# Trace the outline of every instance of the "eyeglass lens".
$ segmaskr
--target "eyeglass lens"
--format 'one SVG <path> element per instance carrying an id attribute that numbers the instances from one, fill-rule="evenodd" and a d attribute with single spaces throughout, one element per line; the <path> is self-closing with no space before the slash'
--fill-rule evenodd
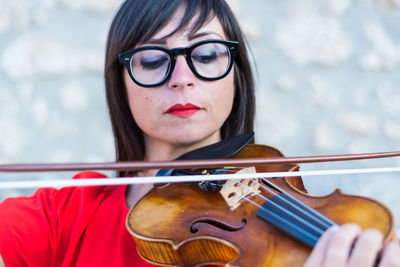
<path id="1" fill-rule="evenodd" d="M 158 82 L 162 80 L 167 74 L 171 64 L 169 55 L 162 50 L 146 50 L 140 51 L 133 55 L 131 59 L 131 70 L 134 77 L 140 82 L 144 84 L 153 84 Z"/>
<path id="2" fill-rule="evenodd" d="M 145 50 L 139 51 L 132 56 L 131 61 L 131 70 L 134 77 L 140 82 L 144 84 L 154 84 L 162 81 L 169 73 L 171 65 L 171 58 L 165 51 L 154 49 Z M 230 59 L 228 47 L 223 44 L 217 43 L 206 43 L 193 48 L 190 59 L 198 75 L 207 78 L 215 78 L 225 74 L 225 73 L 229 67 Z"/>

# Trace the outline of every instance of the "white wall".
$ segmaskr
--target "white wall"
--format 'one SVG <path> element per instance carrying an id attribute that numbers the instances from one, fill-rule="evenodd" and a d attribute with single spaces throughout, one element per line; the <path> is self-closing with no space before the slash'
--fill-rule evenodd
<path id="1" fill-rule="evenodd" d="M 253 0 L 247 1 L 231 0 L 231 4 L 249 39 L 258 69 L 256 142 L 276 146 L 288 156 L 353 153 L 400 150 L 400 0 L 284 0 Z M 105 38 L 112 16 L 120 0 L 0 0 L 0 108 L 0 163 L 110 161 L 114 159 L 113 145 L 105 102 L 102 74 Z M 398 174 L 384 174 L 305 178 L 306 184 L 312 194 L 326 194 L 338 186 L 346 192 L 372 196 L 389 205 L 400 218 L 400 203 L 397 199 L 400 183 Z M 400 165 L 400 159 L 392 159 L 336 164 L 303 165 L 302 169 L 356 168 Z M 70 177 L 66 174 L 2 175 L 11 179 L 34 177 L 44 179 Z M 32 191 L 0 190 L 0 197 L 30 193 Z"/>

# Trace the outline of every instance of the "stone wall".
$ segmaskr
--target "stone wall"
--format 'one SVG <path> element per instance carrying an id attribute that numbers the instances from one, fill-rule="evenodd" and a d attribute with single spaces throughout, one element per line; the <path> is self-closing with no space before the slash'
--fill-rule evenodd
<path id="1" fill-rule="evenodd" d="M 400 150 L 400 0 L 293 0 L 279 1 L 267 0 L 234 1 L 230 3 L 247 35 L 257 67 L 257 111 L 256 134 L 257 142 L 275 146 L 289 156 L 355 153 Z M 106 109 L 102 76 L 105 40 L 110 22 L 120 0 L 0 0 L 0 108 L 0 163 L 110 161 L 114 159 L 113 143 Z M 340 186 L 344 192 L 372 196 L 389 205 L 400 219 L 400 203 L 397 199 L 400 185 L 399 173 L 378 173 L 372 175 L 322 176 L 305 178 L 306 184 L 312 194 L 325 194 Z M 400 165 L 399 158 L 336 164 L 301 165 L 304 170 L 375 167 Z M 52 174 L 1 175 L 11 179 L 31 178 L 48 179 L 69 177 L 72 173 Z M 0 197 L 32 193 L 31 191 L 1 190 Z"/>

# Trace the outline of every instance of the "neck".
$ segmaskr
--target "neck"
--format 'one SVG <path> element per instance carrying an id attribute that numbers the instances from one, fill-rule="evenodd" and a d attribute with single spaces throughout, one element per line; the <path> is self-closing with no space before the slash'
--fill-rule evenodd
<path id="1" fill-rule="evenodd" d="M 218 131 L 203 139 L 195 142 L 189 142 L 185 143 L 173 144 L 145 135 L 144 136 L 146 151 L 144 161 L 166 161 L 173 160 L 186 153 L 199 148 L 221 141 L 221 137 L 219 131 Z M 129 186 L 126 195 L 126 201 L 128 207 L 132 207 L 139 200 L 148 192 L 152 189 L 153 185 L 151 184 L 144 185 L 133 185 Z M 159 170 L 145 170 L 138 173 L 137 176 L 155 176 Z"/>
<path id="2" fill-rule="evenodd" d="M 199 148 L 216 143 L 222 140 L 219 132 L 216 132 L 208 136 L 204 139 L 193 142 L 181 143 L 170 143 L 145 135 L 145 144 L 146 150 L 144 160 L 147 161 L 166 161 L 173 160 L 186 153 Z"/>

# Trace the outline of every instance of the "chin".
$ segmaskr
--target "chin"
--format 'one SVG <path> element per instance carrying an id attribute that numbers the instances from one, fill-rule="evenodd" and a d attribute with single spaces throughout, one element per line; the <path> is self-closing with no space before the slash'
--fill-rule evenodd
<path id="1" fill-rule="evenodd" d="M 185 133 L 185 132 L 173 135 L 169 135 L 173 138 L 170 138 L 170 143 L 179 146 L 196 146 L 200 147 L 215 143 L 219 141 L 220 141 L 220 135 L 219 131 L 215 132 L 216 131 L 211 131 L 207 133 L 205 132 L 194 131 L 190 131 Z"/>

